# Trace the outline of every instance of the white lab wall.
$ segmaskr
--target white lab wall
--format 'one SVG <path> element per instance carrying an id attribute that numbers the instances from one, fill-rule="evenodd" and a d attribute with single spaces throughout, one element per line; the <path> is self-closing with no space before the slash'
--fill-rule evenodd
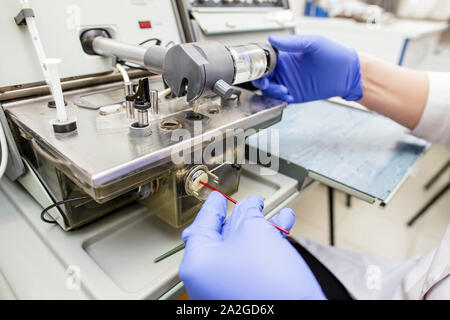
<path id="1" fill-rule="evenodd" d="M 450 18 L 450 0 L 400 0 L 398 11 L 398 17 L 404 17 L 418 19 L 447 20 Z"/>
<path id="2" fill-rule="evenodd" d="M 447 26 L 445 22 L 402 20 L 390 24 L 378 26 L 374 26 L 356 22 L 350 19 L 302 17 L 298 19 L 296 34 L 318 34 L 365 53 L 373 55 L 388 62 L 395 64 L 402 62 L 402 65 L 412 68 L 416 68 L 424 62 L 434 51 L 439 41 L 440 35 Z"/>
<path id="3" fill-rule="evenodd" d="M 397 64 L 401 62 L 403 66 L 417 68 L 433 55 L 439 42 L 441 34 L 447 26 L 445 21 L 422 21 L 427 19 L 438 20 L 448 20 L 450 9 L 450 0 L 400 0 L 398 10 L 401 17 L 411 19 L 388 19 L 386 23 L 376 25 L 360 23 L 350 19 L 303 17 L 306 0 L 291 0 L 290 4 L 297 20 L 296 34 L 318 34 L 334 40 L 355 49 L 378 57 L 391 63 Z M 351 11 L 366 7 L 360 5 L 365 1 L 351 0 L 333 0 L 320 2 L 335 8 L 346 8 Z"/>
<path id="4" fill-rule="evenodd" d="M 450 19 L 450 0 L 399 0 L 397 15 L 403 18 L 423 19 L 440 20 L 446 21 Z M 303 15 L 306 2 L 306 0 L 289 0 L 290 6 L 295 14 L 300 16 Z M 357 0 L 334 0 L 330 1 L 326 0 L 321 2 L 327 4 L 333 3 L 335 5 L 344 3 L 357 2 Z"/>

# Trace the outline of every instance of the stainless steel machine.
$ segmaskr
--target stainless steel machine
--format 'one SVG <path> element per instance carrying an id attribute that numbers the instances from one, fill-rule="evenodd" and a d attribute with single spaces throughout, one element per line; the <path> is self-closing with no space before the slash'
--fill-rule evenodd
<path id="1" fill-rule="evenodd" d="M 149 13 L 134 9 L 136 4 L 108 4 L 107 12 L 97 12 L 97 3 L 76 7 L 58 4 L 53 12 L 48 11 L 49 1 L 25 3 L 20 9 L 17 1 L 8 1 L 2 24 L 17 42 L 32 43 L 32 34 L 43 28 L 42 39 L 43 47 L 59 38 L 65 39 L 49 52 L 61 59 L 62 87 L 72 89 L 58 92 L 59 78 L 51 75 L 53 63 L 41 57 L 38 50 L 31 50 L 1 60 L 18 65 L 25 59 L 33 72 L 13 77 L 7 72 L 2 75 L 1 99 L 10 130 L 10 143 L 17 148 L 15 163 L 25 162 L 25 166 L 9 174 L 10 178 L 19 180 L 26 170 L 32 170 L 36 180 L 22 184 L 44 208 L 49 207 L 50 220 L 43 212 L 42 219 L 48 222 L 55 221 L 65 230 L 74 229 L 138 200 L 171 225 L 178 228 L 184 226 L 193 219 L 202 202 L 201 189 L 195 179 L 201 176 L 214 186 L 230 194 L 238 190 L 245 138 L 240 140 L 231 129 L 261 129 L 279 121 L 285 104 L 232 86 L 253 80 L 271 72 L 276 65 L 276 53 L 270 45 L 254 43 L 236 46 L 226 46 L 219 42 L 184 43 L 175 12 L 177 8 L 173 1 L 143 1 Z M 79 25 L 69 26 L 69 21 L 54 20 L 51 32 L 41 24 L 54 16 L 64 15 L 70 9 L 79 15 Z M 213 135 L 222 137 L 217 149 L 208 163 L 195 155 L 210 146 Z M 150 40 L 156 39 L 155 43 L 148 45 L 145 37 L 137 38 L 135 34 L 147 29 Z M 184 150 L 183 161 L 178 163 L 173 162 L 174 150 Z M 118 76 L 109 74 L 115 66 L 122 72 L 123 80 L 116 81 Z M 134 28 L 122 28 L 120 23 L 134 24 Z M 116 15 L 123 10 L 130 13 L 125 17 Z M 56 33 L 55 39 L 48 41 L 49 33 Z M 158 18 L 155 9 L 164 15 L 164 19 Z M 131 64 L 129 70 L 122 68 L 122 64 Z M 39 28 L 32 29 L 36 21 Z"/>
<path id="2" fill-rule="evenodd" d="M 8 149 L 8 165 L 5 176 L 0 180 L 0 238 L 5 239 L 0 246 L 0 297 L 35 298 L 113 299 L 176 298 L 185 290 L 177 275 L 182 252 L 176 253 L 159 262 L 155 260 L 180 245 L 182 228 L 192 220 L 208 193 L 199 184 L 200 179 L 239 199 L 257 192 L 265 197 L 265 214 L 273 214 L 297 193 L 298 182 L 275 172 L 265 178 L 259 175 L 260 166 L 243 164 L 245 136 L 280 120 L 286 104 L 233 86 L 266 75 L 276 65 L 276 52 L 265 43 L 241 42 L 233 46 L 219 42 L 186 42 L 176 2 L 164 0 L 96 1 L 7 0 L 1 3 L 0 29 L 8 48 L 0 54 L 0 120 L 6 134 Z"/>

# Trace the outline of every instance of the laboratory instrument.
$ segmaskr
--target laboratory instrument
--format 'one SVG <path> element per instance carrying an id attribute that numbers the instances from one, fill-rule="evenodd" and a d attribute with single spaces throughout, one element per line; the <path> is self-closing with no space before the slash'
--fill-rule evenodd
<path id="1" fill-rule="evenodd" d="M 276 63 L 276 52 L 270 45 L 253 43 L 245 45 L 231 46 L 227 47 L 218 42 L 191 43 L 175 45 L 168 49 L 156 45 L 145 48 L 141 46 L 133 46 L 112 39 L 106 29 L 90 29 L 83 32 L 80 37 L 85 52 L 90 55 L 113 56 L 123 60 L 131 61 L 153 72 L 162 74 L 164 81 L 177 97 L 186 95 L 188 102 L 198 99 L 202 94 L 213 91 L 228 101 L 235 91 L 231 86 L 254 80 L 270 73 L 274 70 Z"/>
<path id="2" fill-rule="evenodd" d="M 48 210 L 47 220 L 52 219 L 65 231 L 77 229 L 107 214 L 135 202 L 141 203 L 173 227 L 180 228 L 192 221 L 202 202 L 195 197 L 186 181 L 192 173 L 201 171 L 213 178 L 208 181 L 230 195 L 238 190 L 241 171 L 234 163 L 244 152 L 244 139 L 237 139 L 238 132 L 226 136 L 230 129 L 257 130 L 278 122 L 286 104 L 281 101 L 261 96 L 233 85 L 257 79 L 273 71 L 278 56 L 268 43 L 252 43 L 235 46 L 226 46 L 219 42 L 182 43 L 184 38 L 178 19 L 174 14 L 177 5 L 173 2 L 161 3 L 160 13 L 169 16 L 164 20 L 148 19 L 151 26 L 139 20 L 134 30 L 124 23 L 118 25 L 113 13 L 100 17 L 91 6 L 67 7 L 75 14 L 86 14 L 84 24 L 69 26 L 58 19 L 54 23 L 62 26 L 60 31 L 66 45 L 66 51 L 50 46 L 48 52 L 61 59 L 44 59 L 43 66 L 46 72 L 42 72 L 40 63 L 33 64 L 31 74 L 20 77 L 20 83 L 14 77 L 2 78 L 4 108 L 13 137 L 22 159 L 36 176 L 34 184 L 21 183 L 44 208 L 63 201 L 63 205 L 55 206 Z M 4 28 L 25 43 L 31 45 L 31 38 L 26 36 L 27 19 L 36 22 L 33 29 L 44 44 L 48 43 L 49 28 L 41 22 L 46 20 L 46 4 L 28 3 L 26 8 L 8 4 L 17 9 L 8 11 L 15 19 Z M 204 137 L 218 135 L 227 143 L 225 150 L 216 152 L 209 163 L 194 161 L 198 150 L 202 153 L 209 144 Z M 177 149 L 183 150 L 186 161 L 175 163 L 173 159 Z M 19 54 L 14 61 L 33 61 L 37 58 L 31 53 L 25 57 Z M 131 4 L 129 22 L 139 16 L 137 8 Z M 147 32 L 148 39 L 158 41 L 134 40 L 139 32 Z M 112 75 L 98 75 L 107 65 Z M 84 201 L 70 201 L 85 196 L 90 197 Z M 67 9 L 62 2 L 55 10 Z M 235 155 L 224 162 L 225 154 Z M 108 19 L 111 24 L 97 23 Z M 44 79 L 48 86 L 37 81 Z M 120 39 L 119 34 L 127 39 Z"/>
<path id="3" fill-rule="evenodd" d="M 326 155 L 322 141 L 323 131 L 313 131 L 316 123 L 328 134 L 347 127 L 340 121 L 324 122 L 323 114 L 332 115 L 332 110 L 317 108 L 298 108 L 300 115 L 290 113 L 280 124 L 282 156 L 279 173 L 253 163 L 236 166 L 235 160 L 245 152 L 243 144 L 227 150 L 233 156 L 230 162 L 214 160 L 210 163 L 172 164 L 171 152 L 189 145 L 186 155 L 193 156 L 192 151 L 205 149 L 199 139 L 237 128 L 258 130 L 279 122 L 286 103 L 237 87 L 235 83 L 256 77 L 270 69 L 272 49 L 264 44 L 271 29 L 258 28 L 258 32 L 231 32 L 187 43 L 177 1 L 162 0 L 113 2 L 106 0 L 77 3 L 68 0 L 52 1 L 29 1 L 29 8 L 23 8 L 17 0 L 5 0 L 0 7 L 0 26 L 9 48 L 2 51 L 0 62 L 0 119 L 6 140 L 1 147 L 8 146 L 7 168 L 0 182 L 1 215 L 11 223 L 0 224 L 0 233 L 5 241 L 0 245 L 4 258 L 0 262 L 0 286 L 11 290 L 11 296 L 21 298 L 87 299 L 165 299 L 178 297 L 185 290 L 177 275 L 182 251 L 155 264 L 155 259 L 179 244 L 183 227 L 191 222 L 202 203 L 193 192 L 203 193 L 189 178 L 207 175 L 209 184 L 236 198 L 243 199 L 251 193 L 261 194 L 265 200 L 264 214 L 269 218 L 297 198 L 300 190 L 312 185 L 310 175 L 318 179 L 328 175 L 316 157 Z M 29 33 L 29 25 L 24 22 L 32 17 L 46 56 L 61 59 L 58 70 L 67 118 L 76 120 L 77 128 L 71 132 L 55 133 L 51 121 L 58 118 L 55 102 Z M 206 79 L 200 83 L 188 83 L 183 93 L 184 69 L 164 73 L 164 62 L 159 65 L 162 52 L 178 55 L 195 68 L 195 79 Z M 395 142 L 405 140 L 405 132 L 397 130 L 388 136 L 392 142 L 386 150 L 377 144 L 377 155 L 400 160 Z M 96 48 L 111 51 L 85 52 L 81 38 L 88 30 L 105 31 Z M 209 68 L 192 53 L 202 52 L 204 59 L 234 60 L 230 70 Z M 408 162 L 402 162 L 400 174 L 384 189 L 395 190 L 405 172 L 422 151 L 418 149 Z M 332 181 L 339 187 L 349 183 L 348 178 L 357 176 L 347 167 Z M 75 279 L 77 267 L 81 270 L 80 290 L 68 290 L 67 279 Z M 52 207 L 44 218 L 57 224 L 44 223 L 40 217 L 42 210 L 62 201 L 60 208 Z M 309 141 L 316 151 L 308 153 L 310 146 L 292 149 L 294 137 L 298 145 Z M 186 133 L 191 139 L 172 141 L 175 133 Z M 348 163 L 332 158 L 327 169 Z M 389 170 L 379 164 L 371 176 L 376 177 L 379 170 L 388 175 Z M 369 187 L 354 196 L 365 196 L 374 194 Z M 342 119 L 353 119 L 356 115 L 349 111 Z M 251 64 L 244 60 L 235 64 L 239 57 L 250 57 Z M 150 60 L 142 58 L 148 50 L 153 52 Z M 388 125 L 379 118 L 376 127 Z M 365 141 L 377 141 L 378 133 Z M 213 40 L 207 48 L 203 40 Z M 195 130 L 201 122 L 202 132 Z M 338 142 L 338 136 L 327 140 Z M 286 157 L 284 147 L 292 157 Z M 224 142 L 234 141 L 235 135 Z M 402 154 L 411 149 L 401 148 Z M 152 61 L 146 68 L 144 61 Z"/>
<path id="4" fill-rule="evenodd" d="M 7 160 L 6 174 L 0 182 L 2 212 L 17 222 L 0 226 L 2 236 L 6 237 L 15 245 L 2 253 L 7 255 L 3 261 L 14 261 L 18 257 L 27 257 L 29 263 L 14 265 L 14 271 L 1 262 L 1 279 L 7 279 L 13 296 L 30 299 L 34 288 L 23 283 L 33 283 L 47 289 L 38 291 L 47 298 L 86 298 L 161 299 L 177 297 L 183 289 L 177 274 L 181 251 L 155 264 L 153 260 L 179 244 L 182 228 L 192 222 L 202 203 L 186 183 L 191 174 L 207 175 L 209 184 L 231 195 L 251 189 L 265 196 L 268 215 L 296 194 L 298 182 L 276 173 L 266 178 L 259 176 L 257 165 L 236 165 L 238 157 L 244 154 L 245 144 L 235 142 L 237 135 L 227 136 L 223 143 L 233 142 L 209 162 L 172 163 L 172 151 L 185 147 L 188 158 L 208 146 L 203 137 L 225 135 L 227 129 L 259 130 L 279 121 L 286 104 L 233 85 L 255 79 L 269 72 L 276 64 L 275 51 L 261 40 L 241 40 L 234 45 L 211 42 L 186 43 L 176 2 L 166 0 L 115 2 L 104 0 L 82 3 L 67 1 L 29 1 L 27 8 L 15 0 L 7 0 L 1 6 L 0 26 L 10 47 L 2 52 L 0 84 L 0 118 L 7 143 L 2 140 L 2 155 Z M 49 57 L 60 59 L 53 77 L 61 87 L 64 108 L 55 109 L 61 95 L 55 100 L 44 66 L 36 53 L 29 28 L 33 23 L 45 52 L 43 61 Z M 55 133 L 52 122 L 76 118 L 76 130 Z M 80 290 L 67 290 L 65 277 L 76 274 L 77 267 L 81 270 Z M 185 69 L 176 70 L 170 63 L 193 66 L 195 72 L 191 74 Z M 172 139 L 178 132 L 190 135 L 186 140 Z M 226 152 L 232 155 L 230 162 L 221 160 Z M 27 277 L 38 273 L 42 276 L 29 282 Z M 183 93 L 184 77 L 192 77 L 189 81 Z M 3 151 L 7 144 L 8 158 Z"/>

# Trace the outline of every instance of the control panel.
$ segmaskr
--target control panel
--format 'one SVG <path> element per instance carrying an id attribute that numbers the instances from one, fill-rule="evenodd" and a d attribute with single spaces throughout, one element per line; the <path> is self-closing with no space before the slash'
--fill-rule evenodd
<path id="1" fill-rule="evenodd" d="M 217 7 L 222 8 L 231 7 L 235 8 L 250 7 L 252 8 L 257 7 L 277 7 L 282 8 L 287 6 L 284 0 L 190 0 L 190 7 Z"/>

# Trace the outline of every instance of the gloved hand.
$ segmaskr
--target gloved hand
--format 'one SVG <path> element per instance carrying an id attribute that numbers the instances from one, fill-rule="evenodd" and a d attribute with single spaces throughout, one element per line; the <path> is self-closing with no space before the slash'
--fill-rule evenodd
<path id="1" fill-rule="evenodd" d="M 179 269 L 179 277 L 183 282 L 191 299 L 326 299 L 321 288 L 310 269 L 301 256 L 280 232 L 265 219 L 262 213 L 263 205 L 263 198 L 255 195 L 238 202 L 234 208 L 231 216 L 222 224 L 226 216 L 227 200 L 219 193 L 213 192 L 209 196 L 191 226 L 184 230 L 182 237 L 186 244 L 184 256 Z M 294 225 L 295 215 L 291 209 L 282 209 L 271 221 L 283 228 L 288 230 Z"/>
<path id="2" fill-rule="evenodd" d="M 333 41 L 320 36 L 306 35 L 287 35 L 283 36 L 270 36 L 269 41 L 279 52 L 276 68 L 270 75 L 252 82 L 259 89 L 266 95 L 289 102 L 297 103 L 325 99 L 338 96 L 350 101 L 360 100 L 363 95 L 363 89 L 361 79 L 360 63 L 359 58 L 355 50 L 348 48 Z"/>

